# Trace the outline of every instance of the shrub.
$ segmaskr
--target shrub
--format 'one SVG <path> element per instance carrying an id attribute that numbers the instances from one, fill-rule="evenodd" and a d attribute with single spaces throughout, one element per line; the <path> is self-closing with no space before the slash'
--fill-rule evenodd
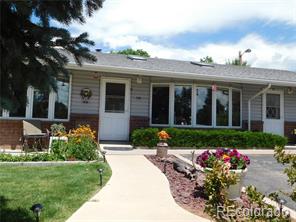
<path id="1" fill-rule="evenodd" d="M 163 129 L 168 133 L 171 138 L 168 142 L 170 147 L 194 147 L 198 148 L 205 147 L 210 147 L 214 148 L 219 147 L 242 148 L 251 148 L 255 147 L 264 148 L 273 148 L 277 145 L 282 146 L 286 145 L 287 139 L 284 137 L 267 133 L 259 132 L 240 131 L 232 130 L 207 130 L 185 129 L 167 128 Z M 133 131 L 131 138 L 133 145 L 138 146 L 143 146 L 152 147 L 157 145 L 158 139 L 157 133 L 160 131 L 156 128 L 146 128 L 144 129 L 137 129 Z"/>
<path id="2" fill-rule="evenodd" d="M 16 155 L 1 153 L 0 156 L 0 161 L 7 162 L 20 162 L 37 161 L 52 161 L 59 160 L 57 157 L 51 154 L 46 153 L 32 154 Z"/>
<path id="3" fill-rule="evenodd" d="M 143 129 L 137 129 L 132 132 L 131 138 L 133 145 L 138 146 L 146 146 L 151 147 L 156 146 L 159 140 L 158 135 L 157 137 L 158 129 L 156 128 L 147 128 Z"/>
<path id="4" fill-rule="evenodd" d="M 60 141 L 55 141 L 52 145 L 52 153 L 58 158 L 64 160 L 93 160 L 98 159 L 97 146 L 97 144 L 94 139 L 95 139 L 95 132 L 91 130 L 89 126 L 85 125 L 87 126 L 80 126 L 76 129 L 70 131 L 68 135 L 68 142 Z"/>

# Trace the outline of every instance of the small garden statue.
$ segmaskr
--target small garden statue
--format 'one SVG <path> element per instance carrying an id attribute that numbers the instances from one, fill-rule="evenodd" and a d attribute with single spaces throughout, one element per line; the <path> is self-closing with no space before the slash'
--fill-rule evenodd
<path id="1" fill-rule="evenodd" d="M 169 135 L 166 131 L 162 130 L 163 131 L 158 132 L 159 143 L 157 145 L 157 156 L 161 158 L 166 158 L 167 156 L 168 151 L 168 147 L 167 140 L 171 138 L 170 137 Z"/>

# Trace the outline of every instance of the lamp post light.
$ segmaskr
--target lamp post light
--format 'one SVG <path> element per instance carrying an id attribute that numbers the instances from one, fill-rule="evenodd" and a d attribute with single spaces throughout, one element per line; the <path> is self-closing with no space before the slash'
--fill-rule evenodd
<path id="1" fill-rule="evenodd" d="M 101 153 L 103 157 L 103 161 L 106 162 L 106 151 L 101 151 Z"/>
<path id="2" fill-rule="evenodd" d="M 167 163 L 167 159 L 164 159 L 164 164 L 163 173 L 166 174 Z"/>
<path id="3" fill-rule="evenodd" d="M 40 222 L 39 221 L 41 214 L 42 208 L 43 210 L 43 205 L 39 203 L 33 205 L 32 206 L 30 209 L 34 214 L 36 219 L 36 222 Z"/>
<path id="4" fill-rule="evenodd" d="M 239 51 L 239 61 L 241 67 L 243 63 L 242 59 L 242 56 L 246 53 L 250 53 L 251 51 L 251 49 L 247 48 L 249 49 L 247 49 L 242 53 L 243 52 Z"/>
<path id="5" fill-rule="evenodd" d="M 282 199 L 279 200 L 280 207 L 279 208 L 281 217 L 283 214 L 283 206 L 286 202 L 286 200 Z"/>
<path id="6" fill-rule="evenodd" d="M 102 173 L 103 175 L 103 170 L 104 169 L 100 168 L 96 170 L 99 172 L 99 181 L 101 187 L 103 184 L 102 175 L 103 177 Z"/>

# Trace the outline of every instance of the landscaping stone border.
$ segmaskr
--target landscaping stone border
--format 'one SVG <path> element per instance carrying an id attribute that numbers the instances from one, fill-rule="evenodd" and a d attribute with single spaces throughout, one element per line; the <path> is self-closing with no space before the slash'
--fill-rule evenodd
<path id="1" fill-rule="evenodd" d="M 66 165 L 77 164 L 81 164 L 94 163 L 99 161 L 97 160 L 93 160 L 95 161 L 31 161 L 13 162 L 0 162 L 0 166 L 3 165 L 20 166 L 59 166 Z"/>

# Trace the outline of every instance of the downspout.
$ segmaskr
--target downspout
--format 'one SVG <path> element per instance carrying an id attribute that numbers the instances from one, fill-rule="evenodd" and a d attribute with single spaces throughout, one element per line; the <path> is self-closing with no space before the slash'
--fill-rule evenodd
<path id="1" fill-rule="evenodd" d="M 268 84 L 268 86 L 260 91 L 248 100 L 248 131 L 251 131 L 251 101 L 260 95 L 264 93 L 270 89 L 271 88 L 271 84 Z"/>

